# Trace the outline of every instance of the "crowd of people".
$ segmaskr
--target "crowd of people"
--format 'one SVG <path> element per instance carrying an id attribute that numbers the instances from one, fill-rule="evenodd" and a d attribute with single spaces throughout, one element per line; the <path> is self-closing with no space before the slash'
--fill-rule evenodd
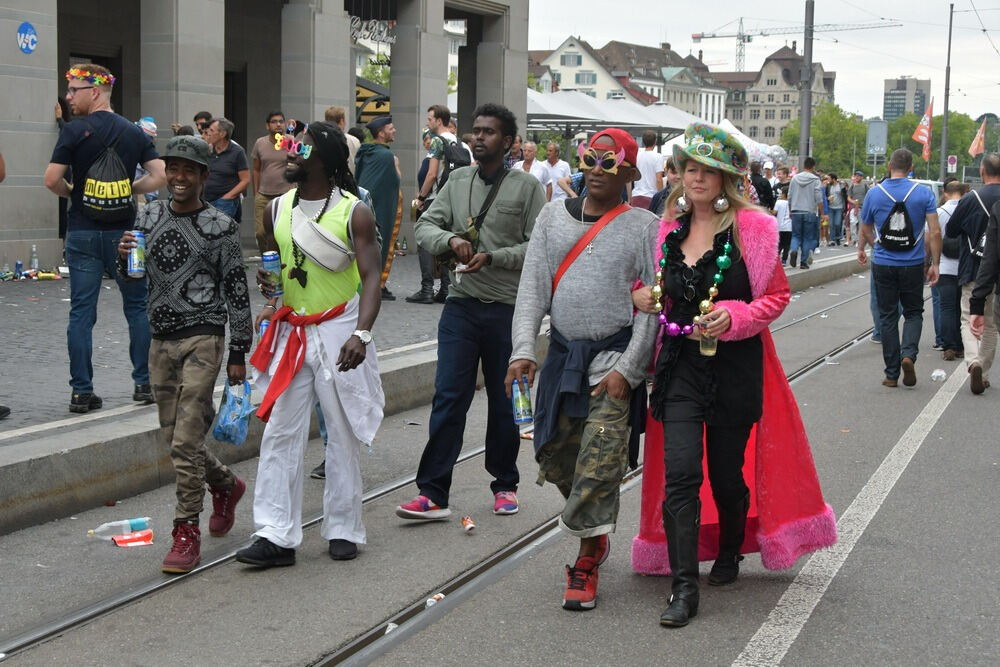
<path id="1" fill-rule="evenodd" d="M 722 586 L 736 581 L 744 552 L 759 551 L 765 568 L 780 569 L 837 540 L 834 514 L 823 498 L 796 402 L 781 369 L 768 328 L 791 300 L 784 266 L 807 268 L 821 241 L 857 244 L 861 263 L 872 245 L 873 311 L 885 361 L 885 386 L 914 385 L 925 279 L 938 295 L 939 341 L 945 359 L 965 356 L 976 395 L 987 388 L 997 337 L 992 295 L 1000 270 L 996 204 L 1000 199 L 1000 154 L 984 156 L 980 191 L 947 182 L 942 201 L 908 177 L 913 157 L 904 148 L 891 155 L 888 178 L 870 189 L 858 171 L 848 186 L 806 157 L 803 171 L 750 162 L 740 141 L 720 127 L 695 122 L 666 159 L 656 150 L 657 136 L 606 128 L 579 144 L 575 175 L 553 141 L 540 161 L 537 144 L 521 141 L 514 113 L 499 104 L 483 104 L 473 114 L 470 133 L 460 138 L 449 108 L 430 106 L 413 210 L 423 283 L 407 301 L 444 304 L 438 327 L 437 366 L 427 441 L 417 467 L 417 497 L 395 509 L 407 521 L 446 520 L 450 515 L 451 482 L 480 368 L 488 402 L 485 459 L 495 515 L 517 514 L 519 434 L 510 398 L 518 382 L 537 387 L 533 440 L 540 481 L 554 484 L 565 499 L 559 526 L 580 540 L 574 565 L 567 565 L 563 608 L 588 611 L 596 605 L 599 567 L 606 561 L 617 524 L 620 482 L 638 460 L 640 434 L 646 432 L 640 532 L 631 548 L 636 572 L 673 575 L 671 599 L 659 619 L 663 626 L 682 627 L 699 612 L 699 560 L 714 560 L 707 583 Z M 361 448 L 372 444 L 382 420 L 384 402 L 373 332 L 382 301 L 396 298 L 386 287 L 403 209 L 392 117 L 377 117 L 356 137 L 343 109 L 331 107 L 323 120 L 305 123 L 271 111 L 249 157 L 233 139 L 233 123 L 201 111 L 191 127 L 177 125 L 161 156 L 152 143 L 156 125 L 129 122 L 110 108 L 113 73 L 95 64 L 67 71 L 66 103 L 76 119 L 64 125 L 45 175 L 45 186 L 69 202 L 66 233 L 71 299 L 68 330 L 72 412 L 85 413 L 103 406 L 92 381 L 91 340 L 101 279 L 108 272 L 117 280 L 129 329 L 135 401 L 157 403 L 161 432 L 175 466 L 177 500 L 172 541 L 162 571 L 186 573 L 201 563 L 201 515 L 206 488 L 212 498 L 209 534 L 227 535 L 247 485 L 204 447 L 214 414 L 212 391 L 226 354 L 226 377 L 232 386 L 251 378 L 264 395 L 256 415 L 265 422 L 253 500 L 254 540 L 235 557 L 255 567 L 293 566 L 302 537 L 301 515 L 309 421 L 316 412 L 325 443 L 324 461 L 310 475 L 325 480 L 322 533 L 332 560 L 353 560 L 367 539 L 362 518 Z M 277 254 L 281 269 L 257 271 L 257 283 L 268 303 L 254 316 L 240 244 L 241 199 L 252 183 L 258 251 Z M 126 197 L 101 196 L 100 183 L 141 168 Z M 127 261 L 140 239 L 145 236 L 145 275 L 129 272 Z M 551 322 L 549 348 L 540 367 L 535 342 L 544 316 Z M 169 196 L 136 206 L 132 197 L 164 188 Z"/>

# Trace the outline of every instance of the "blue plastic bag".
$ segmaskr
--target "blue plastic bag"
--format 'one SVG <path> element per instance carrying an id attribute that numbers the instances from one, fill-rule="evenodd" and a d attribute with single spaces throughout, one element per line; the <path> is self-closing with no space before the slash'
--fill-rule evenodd
<path id="1" fill-rule="evenodd" d="M 251 402 L 251 387 L 249 381 L 244 381 L 241 389 L 238 385 L 226 385 L 216 424 L 213 430 L 213 437 L 220 442 L 227 442 L 237 445 L 242 445 L 247 437 L 249 416 L 253 411 L 253 406 Z"/>

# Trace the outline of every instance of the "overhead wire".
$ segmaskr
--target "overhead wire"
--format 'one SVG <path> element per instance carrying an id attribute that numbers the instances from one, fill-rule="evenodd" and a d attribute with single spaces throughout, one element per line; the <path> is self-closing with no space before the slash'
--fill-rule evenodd
<path id="1" fill-rule="evenodd" d="M 1000 56 L 1000 51 L 997 47 L 989 33 L 984 24 L 977 8 L 976 8 L 973 0 L 970 0 L 970 4 L 982 28 L 982 32 L 986 37 L 994 51 Z"/>

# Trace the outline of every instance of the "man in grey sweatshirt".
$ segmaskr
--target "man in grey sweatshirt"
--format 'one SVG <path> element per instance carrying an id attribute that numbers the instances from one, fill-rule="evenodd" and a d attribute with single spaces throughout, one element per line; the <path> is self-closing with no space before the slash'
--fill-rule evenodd
<path id="1" fill-rule="evenodd" d="M 789 266 L 794 267 L 799 257 L 800 248 L 802 253 L 800 268 L 807 269 L 810 265 L 810 254 L 818 247 L 820 217 L 823 213 L 823 205 L 824 197 L 822 183 L 815 171 L 816 161 L 811 157 L 805 157 L 804 169 L 792 178 L 789 186 L 788 199 L 792 222 L 792 238 L 790 247 Z"/>
<path id="2" fill-rule="evenodd" d="M 630 431 L 638 435 L 645 412 L 645 373 L 650 361 L 658 325 L 656 316 L 634 311 L 630 293 L 637 279 L 648 285 L 655 280 L 652 253 L 659 224 L 653 213 L 621 205 L 621 189 L 638 175 L 635 165 L 638 144 L 623 130 L 611 129 L 595 134 L 580 163 L 585 172 L 588 196 L 548 203 L 538 216 L 524 262 L 513 320 L 511 361 L 506 380 L 509 395 L 512 383 L 526 377 L 530 385 L 536 372 L 535 340 L 544 314 L 551 314 L 551 340 L 536 396 L 534 443 L 540 470 L 539 480 L 554 483 L 566 500 L 559 526 L 581 540 L 575 567 L 567 567 L 567 586 L 563 601 L 565 609 L 588 610 L 595 606 L 598 567 L 609 554 L 609 534 L 615 530 L 619 504 L 619 486 L 629 463 Z M 582 238 L 606 216 L 610 221 L 593 239 Z M 572 250 L 580 250 L 574 261 Z"/>

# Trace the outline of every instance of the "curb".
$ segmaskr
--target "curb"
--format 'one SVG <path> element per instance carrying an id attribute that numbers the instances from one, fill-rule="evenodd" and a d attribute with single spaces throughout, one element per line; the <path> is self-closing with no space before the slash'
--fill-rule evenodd
<path id="1" fill-rule="evenodd" d="M 91 420 L 79 420 L 19 438 L 17 442 L 0 448 L 0 535 L 56 519 L 169 484 L 174 484 L 175 476 L 168 448 L 158 437 L 158 421 L 155 407 L 128 407 L 96 412 Z M 423 345 L 408 346 L 398 352 L 388 349 L 378 361 L 386 399 L 385 412 L 387 416 L 428 404 L 433 395 L 436 366 L 436 345 L 431 341 Z M 868 270 L 852 256 L 819 260 L 808 270 L 791 270 L 788 279 L 793 293 Z M 222 462 L 228 464 L 257 457 L 264 423 L 252 418 L 246 442 L 238 447 L 208 439 L 207 446 Z M 543 358 L 548 344 L 547 335 L 538 336 L 539 361 Z M 314 422 L 309 437 L 318 437 Z"/>

